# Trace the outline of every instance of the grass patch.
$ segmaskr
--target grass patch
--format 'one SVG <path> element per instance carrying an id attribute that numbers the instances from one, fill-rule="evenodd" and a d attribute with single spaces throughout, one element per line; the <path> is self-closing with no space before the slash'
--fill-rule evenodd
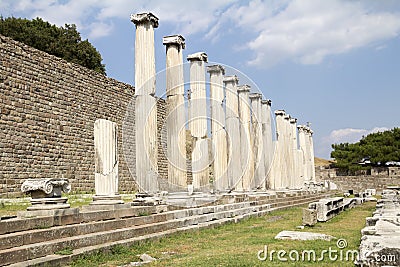
<path id="1" fill-rule="evenodd" d="M 55 253 L 55 254 L 60 255 L 69 255 L 73 254 L 73 249 L 69 247 L 67 247 L 63 249 L 56 252 Z"/>
<path id="2" fill-rule="evenodd" d="M 16 199 L 4 200 L 0 200 L 0 216 L 11 216 L 16 215 L 18 211 L 24 211 L 28 208 L 27 207 L 31 205 L 29 200 L 26 198 L 20 198 L 22 199 L 14 198 Z"/>
<path id="3" fill-rule="evenodd" d="M 315 250 L 318 259 L 322 252 L 330 247 L 337 250 L 336 240 L 330 241 L 300 241 L 274 240 L 275 235 L 284 230 L 299 230 L 295 227 L 302 224 L 302 209 L 297 207 L 273 212 L 263 217 L 248 219 L 237 224 L 233 223 L 210 229 L 175 234 L 157 241 L 147 241 L 131 247 L 121 247 L 114 249 L 109 253 L 97 253 L 85 256 L 73 262 L 70 266 L 113 266 L 125 264 L 134 261 L 139 261 L 139 255 L 146 253 L 159 260 L 145 266 L 289 266 L 355 266 L 351 261 L 339 261 L 333 262 L 325 255 L 325 261 L 305 262 L 279 262 L 275 253 L 274 261 L 260 261 L 257 257 L 257 252 L 264 249 L 264 245 L 268 245 L 268 250 L 283 250 L 287 251 L 296 250 L 300 253 L 305 250 Z M 329 234 L 341 239 L 345 239 L 348 245 L 344 250 L 358 250 L 361 236 L 360 231 L 365 225 L 365 218 L 371 216 L 376 204 L 369 202 L 363 205 L 342 213 L 326 223 L 319 223 L 313 227 L 307 227 L 302 231 L 306 231 Z"/>

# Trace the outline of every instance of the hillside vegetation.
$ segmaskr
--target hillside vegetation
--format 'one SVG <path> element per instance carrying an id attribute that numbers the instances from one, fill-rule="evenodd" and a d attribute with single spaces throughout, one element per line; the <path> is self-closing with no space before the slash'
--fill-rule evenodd
<path id="1" fill-rule="evenodd" d="M 348 143 L 332 144 L 333 151 L 331 153 L 331 157 L 336 160 L 335 167 L 352 172 L 357 170 L 368 169 L 373 165 L 385 165 L 385 163 L 393 161 L 398 162 L 400 161 L 400 128 L 395 128 L 391 130 L 370 134 L 364 137 L 358 143 Z"/>

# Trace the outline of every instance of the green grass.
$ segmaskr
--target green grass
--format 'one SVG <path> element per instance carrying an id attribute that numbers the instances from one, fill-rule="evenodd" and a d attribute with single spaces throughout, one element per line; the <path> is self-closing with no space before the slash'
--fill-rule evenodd
<path id="1" fill-rule="evenodd" d="M 301 254 L 302 250 L 316 250 L 317 259 L 323 250 L 337 249 L 336 240 L 330 241 L 300 241 L 274 240 L 275 235 L 284 230 L 299 230 L 295 227 L 302 224 L 302 208 L 291 208 L 286 210 L 276 211 L 262 217 L 249 219 L 237 224 L 227 224 L 216 228 L 175 234 L 157 241 L 149 241 L 130 247 L 117 246 L 108 253 L 97 253 L 88 255 L 73 262 L 70 266 L 116 266 L 139 260 L 139 254 L 146 253 L 159 260 L 145 266 L 289 266 L 355 266 L 351 261 L 330 261 L 328 255 L 325 253 L 325 261 L 307 262 L 296 262 L 292 261 L 284 262 L 279 262 L 275 252 L 274 261 L 261 261 L 257 259 L 257 252 L 264 249 L 264 245 L 268 245 L 268 251 L 274 250 L 297 251 Z M 326 223 L 319 223 L 313 227 L 307 227 L 302 231 L 306 231 L 329 234 L 346 240 L 349 245 L 342 251 L 358 249 L 361 236 L 360 231 L 365 225 L 365 218 L 371 216 L 376 204 L 370 202 L 342 213 Z"/>
<path id="2" fill-rule="evenodd" d="M 73 254 L 73 249 L 69 247 L 67 247 L 65 248 L 54 253 L 54 254 L 61 255 L 69 255 Z"/>
<path id="3" fill-rule="evenodd" d="M 0 200 L 0 216 L 11 216 L 16 215 L 18 211 L 23 211 L 27 209 L 27 207 L 31 205 L 29 200 L 24 198 L 20 198 L 22 199 L 14 199 L 14 201 L 6 200 Z"/>
<path id="4" fill-rule="evenodd" d="M 0 199 L 0 217 L 5 216 L 13 216 L 17 215 L 18 211 L 26 211 L 27 207 L 31 205 L 28 197 L 23 198 Z M 68 198 L 68 202 L 72 208 L 79 208 L 83 206 L 88 205 L 93 201 L 93 194 L 89 193 L 80 193 L 75 192 L 73 193 L 65 194 L 61 195 Z M 128 194 L 121 194 L 121 199 L 126 203 L 132 202 L 133 197 L 134 199 L 134 193 Z"/>

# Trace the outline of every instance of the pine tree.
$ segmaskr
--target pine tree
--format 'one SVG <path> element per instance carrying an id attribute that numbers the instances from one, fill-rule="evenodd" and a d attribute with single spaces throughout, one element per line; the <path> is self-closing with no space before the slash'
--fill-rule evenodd
<path id="1" fill-rule="evenodd" d="M 81 37 L 74 24 L 67 24 L 63 27 L 58 27 L 38 18 L 31 20 L 11 17 L 7 18 L 0 17 L 0 34 L 6 36 L 53 55 L 96 71 L 102 74 L 106 75 L 105 69 L 105 65 L 101 63 L 102 59 L 101 55 L 91 43 L 87 40 L 82 41 Z"/>

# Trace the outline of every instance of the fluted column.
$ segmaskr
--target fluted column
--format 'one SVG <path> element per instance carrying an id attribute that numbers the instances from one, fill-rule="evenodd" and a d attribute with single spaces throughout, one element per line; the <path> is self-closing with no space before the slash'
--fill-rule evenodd
<path id="1" fill-rule="evenodd" d="M 291 132 L 290 127 L 290 119 L 291 119 L 290 115 L 286 114 L 284 117 L 284 157 L 285 161 L 284 168 L 285 168 L 284 177 L 283 182 L 284 180 L 284 188 L 290 188 L 291 184 L 292 174 L 292 168 L 293 164 L 292 151 Z"/>
<path id="2" fill-rule="evenodd" d="M 155 61 L 154 38 L 154 28 L 158 28 L 158 18 L 151 13 L 141 13 L 139 14 L 131 15 L 131 20 L 136 26 L 135 53 L 135 113 L 136 155 L 136 177 L 138 186 L 140 192 L 153 193 L 159 192 L 158 177 L 158 150 L 157 127 L 157 101 L 155 97 Z"/>
<path id="3" fill-rule="evenodd" d="M 207 54 L 203 52 L 188 55 L 187 59 L 190 63 L 190 95 L 191 97 L 190 102 L 189 127 L 193 139 L 192 162 L 193 184 L 194 190 L 207 191 L 209 188 L 209 154 L 207 132 L 207 105 L 205 75 L 205 64 L 207 61 Z"/>
<path id="4" fill-rule="evenodd" d="M 228 181 L 228 185 L 231 190 L 235 189 L 241 191 L 243 190 L 241 176 L 242 176 L 241 163 L 240 147 L 241 147 L 240 131 L 239 110 L 239 106 L 237 88 L 238 80 L 237 76 L 225 76 L 223 80 L 226 91 L 226 129 L 227 135 L 228 157 L 228 164 L 227 171 Z"/>
<path id="5" fill-rule="evenodd" d="M 114 204 L 123 203 L 118 193 L 118 146 L 117 137 L 118 135 L 117 124 L 111 121 L 103 119 L 97 119 L 94 124 L 94 137 L 95 159 L 95 190 L 96 194 L 93 199 L 94 200 L 93 204 Z"/>
<path id="6" fill-rule="evenodd" d="M 275 189 L 281 189 L 285 188 L 285 182 L 284 180 L 286 176 L 286 172 L 285 149 L 285 124 L 284 117 L 286 114 L 284 110 L 275 110 L 276 122 L 276 152 L 274 157 L 273 166 L 274 170 L 273 170 Z"/>
<path id="7" fill-rule="evenodd" d="M 265 190 L 266 189 L 265 184 L 265 168 L 264 157 L 265 159 L 263 147 L 262 124 L 262 112 L 261 103 L 262 95 L 259 93 L 253 93 L 249 95 L 251 104 L 252 114 L 251 118 L 252 126 L 252 131 L 253 141 L 252 148 L 254 160 L 254 177 L 253 188 Z"/>
<path id="8" fill-rule="evenodd" d="M 214 186 L 217 191 L 224 191 L 229 190 L 227 171 L 227 153 L 228 153 L 226 136 L 225 125 L 225 113 L 223 104 L 225 96 L 224 94 L 223 77 L 225 70 L 221 65 L 213 65 L 207 67 L 207 71 L 210 75 L 210 96 L 211 118 L 211 132 L 212 144 L 213 166 L 213 174 Z"/>
<path id="9" fill-rule="evenodd" d="M 252 149 L 253 138 L 251 132 L 251 111 L 250 107 L 249 98 L 250 86 L 246 85 L 238 86 L 239 106 L 240 130 L 241 147 L 240 145 L 241 161 L 243 174 L 242 178 L 243 186 L 243 190 L 246 191 L 253 189 L 252 187 L 254 176 L 254 155 Z"/>
<path id="10" fill-rule="evenodd" d="M 271 184 L 273 184 L 271 169 L 272 169 L 272 162 L 274 153 L 274 149 L 272 135 L 272 131 L 271 108 L 271 100 L 261 100 L 261 122 L 262 126 L 263 154 L 264 170 L 265 172 L 263 178 L 263 182 L 266 189 L 270 189 L 272 188 Z"/>
<path id="11" fill-rule="evenodd" d="M 300 164 L 302 169 L 301 174 L 300 172 L 301 178 L 302 187 L 304 187 L 305 183 L 309 181 L 308 168 L 307 144 L 306 127 L 302 125 L 298 125 L 300 126 L 297 126 L 299 133 L 299 148 L 301 152 Z"/>
<path id="12" fill-rule="evenodd" d="M 155 85 L 156 81 L 155 76 L 155 59 L 154 36 L 154 28 L 158 28 L 158 18 L 151 13 L 141 13 L 137 14 L 131 15 L 131 20 L 136 26 L 135 53 L 135 95 L 155 95 Z"/>
<path id="13" fill-rule="evenodd" d="M 309 127 L 309 137 L 310 155 L 310 167 L 311 171 L 310 178 L 311 181 L 316 182 L 315 169 L 314 154 L 313 137 L 312 139 L 313 132 Z"/>
<path id="14" fill-rule="evenodd" d="M 292 164 L 292 175 L 291 179 L 290 188 L 293 189 L 298 188 L 299 177 L 298 170 L 298 151 L 297 130 L 297 119 L 293 118 L 291 118 L 289 122 L 290 122 L 291 138 L 291 157 L 293 161 Z"/>
<path id="15" fill-rule="evenodd" d="M 168 177 L 169 186 L 171 191 L 184 191 L 187 187 L 186 149 L 186 130 L 185 126 L 186 122 L 184 93 L 184 81 L 183 58 L 182 51 L 185 47 L 185 39 L 180 35 L 174 35 L 172 36 L 165 36 L 163 39 L 163 43 L 166 47 L 166 92 L 167 114 L 166 118 L 167 140 Z"/>

